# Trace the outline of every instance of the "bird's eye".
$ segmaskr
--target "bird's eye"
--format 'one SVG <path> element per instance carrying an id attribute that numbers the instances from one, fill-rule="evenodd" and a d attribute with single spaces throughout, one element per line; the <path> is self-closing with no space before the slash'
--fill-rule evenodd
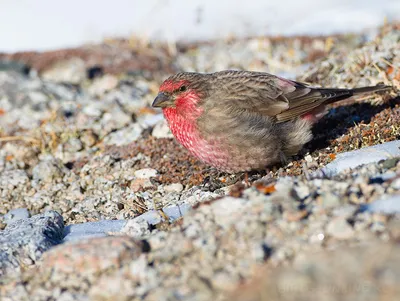
<path id="1" fill-rule="evenodd" d="M 187 89 L 187 87 L 183 85 L 183 87 L 182 85 L 179 89 L 179 92 L 185 92 Z"/>

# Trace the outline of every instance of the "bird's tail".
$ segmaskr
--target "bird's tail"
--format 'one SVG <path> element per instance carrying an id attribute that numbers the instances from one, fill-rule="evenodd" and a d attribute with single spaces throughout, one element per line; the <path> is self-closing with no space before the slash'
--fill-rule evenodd
<path id="1" fill-rule="evenodd" d="M 378 92 L 388 91 L 392 89 L 392 87 L 391 86 L 387 86 L 383 84 L 379 84 L 375 86 L 364 87 L 351 89 L 351 90 L 353 93 L 353 95 L 361 94 L 365 93 Z"/>
<path id="2" fill-rule="evenodd" d="M 379 92 L 388 91 L 392 89 L 392 87 L 391 86 L 387 86 L 383 84 L 379 84 L 375 86 L 373 86 L 356 88 L 352 89 L 332 89 L 326 88 L 328 89 L 321 88 L 323 89 L 318 89 L 322 96 L 328 100 L 324 102 L 326 103 L 324 104 L 328 104 L 348 98 L 352 96 L 366 93 Z"/>

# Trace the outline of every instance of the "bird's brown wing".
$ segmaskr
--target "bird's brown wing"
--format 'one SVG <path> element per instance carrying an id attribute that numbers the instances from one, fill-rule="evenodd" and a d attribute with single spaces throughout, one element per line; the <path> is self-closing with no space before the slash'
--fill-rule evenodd
<path id="1" fill-rule="evenodd" d="M 215 80 L 219 83 L 220 87 L 217 97 L 226 101 L 226 105 L 245 110 L 256 112 L 263 115 L 275 117 L 278 122 L 284 122 L 305 114 L 331 99 L 342 97 L 341 99 L 351 96 L 349 90 L 333 89 L 323 89 L 313 88 L 301 83 L 282 78 L 266 73 L 242 71 L 224 71 L 215 73 Z"/>

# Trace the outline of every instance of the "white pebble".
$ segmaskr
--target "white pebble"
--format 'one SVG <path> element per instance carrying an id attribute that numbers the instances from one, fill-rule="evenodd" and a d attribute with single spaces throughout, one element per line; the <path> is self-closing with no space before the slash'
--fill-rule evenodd
<path id="1" fill-rule="evenodd" d="M 146 179 L 157 176 L 158 173 L 157 170 L 149 168 L 143 168 L 145 169 L 141 169 L 134 172 L 135 177 L 138 178 Z"/>

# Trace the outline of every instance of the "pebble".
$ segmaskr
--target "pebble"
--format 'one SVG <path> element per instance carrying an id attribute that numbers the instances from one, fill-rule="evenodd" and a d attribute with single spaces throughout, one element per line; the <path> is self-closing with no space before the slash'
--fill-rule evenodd
<path id="1" fill-rule="evenodd" d="M 353 237 L 355 232 L 354 231 L 350 224 L 344 218 L 340 217 L 336 217 L 329 222 L 326 228 L 326 233 L 334 238 L 341 240 L 345 240 L 349 239 Z"/>
<path id="2" fill-rule="evenodd" d="M 396 190 L 400 190 L 400 178 L 398 178 L 392 182 L 391 187 Z"/>
<path id="3" fill-rule="evenodd" d="M 135 141 L 140 137 L 143 130 L 143 128 L 138 124 L 134 123 L 120 130 L 113 132 L 107 136 L 104 140 L 104 144 L 109 145 L 115 145 L 120 146 L 129 144 Z"/>
<path id="4" fill-rule="evenodd" d="M 121 230 L 120 232 L 124 234 L 128 235 L 132 237 L 144 237 L 150 235 L 151 231 L 150 229 L 150 225 L 145 219 L 141 217 L 137 217 L 137 218 L 130 220 L 128 220 Z"/>
<path id="5" fill-rule="evenodd" d="M 334 208 L 340 205 L 341 201 L 339 197 L 335 194 L 333 193 L 325 193 L 321 195 L 322 204 L 321 205 L 325 208 Z"/>
<path id="6" fill-rule="evenodd" d="M 118 80 L 115 76 L 107 74 L 101 77 L 95 78 L 91 85 L 88 89 L 89 94 L 92 96 L 101 96 L 105 94 L 107 92 L 112 90 L 116 88 L 118 84 Z"/>
<path id="7" fill-rule="evenodd" d="M 294 189 L 296 196 L 299 200 L 303 200 L 309 196 L 310 192 L 310 191 L 307 185 L 300 184 L 294 187 Z"/>
<path id="8" fill-rule="evenodd" d="M 307 161 L 306 162 L 310 163 L 314 160 L 313 159 L 311 155 L 307 155 L 303 158 Z"/>
<path id="9" fill-rule="evenodd" d="M 178 193 L 183 191 L 184 188 L 182 184 L 180 183 L 172 183 L 174 184 L 166 185 L 164 187 L 164 191 L 169 192 L 178 192 Z"/>
<path id="10" fill-rule="evenodd" d="M 158 173 L 157 170 L 149 168 L 145 168 L 145 169 L 136 170 L 134 173 L 135 177 L 142 179 L 148 179 L 152 177 L 156 177 Z"/>
<path id="11" fill-rule="evenodd" d="M 68 140 L 64 146 L 64 150 L 67 152 L 73 153 L 82 150 L 83 146 L 83 145 L 80 139 L 74 137 L 69 139 Z"/>
<path id="12" fill-rule="evenodd" d="M 34 167 L 32 171 L 33 177 L 34 180 L 39 181 L 50 182 L 54 179 L 62 178 L 63 174 L 63 170 L 62 165 L 58 160 L 51 157 L 40 162 Z"/>

